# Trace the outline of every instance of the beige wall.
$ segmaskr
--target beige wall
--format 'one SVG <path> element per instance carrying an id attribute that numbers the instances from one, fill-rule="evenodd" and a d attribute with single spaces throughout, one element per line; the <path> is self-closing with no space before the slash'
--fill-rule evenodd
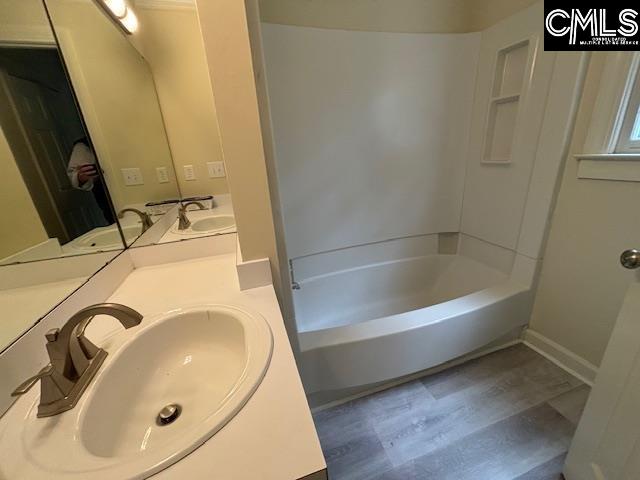
<path id="1" fill-rule="evenodd" d="M 117 210 L 126 205 L 176 197 L 178 193 L 176 180 L 173 175 L 172 161 L 152 75 L 146 62 L 108 19 L 91 3 L 81 3 L 74 0 L 46 0 L 65 60 L 88 128 L 107 178 L 108 185 Z M 125 186 L 121 168 L 140 167 L 145 185 Z M 169 183 L 158 183 L 155 167 L 166 167 L 170 176 Z"/>
<path id="2" fill-rule="evenodd" d="M 0 40 L 5 41 L 13 41 L 18 42 L 22 41 L 52 43 L 54 42 L 54 38 L 51 32 L 47 18 L 41 0 L 3 0 L 0 3 Z"/>
<path id="3" fill-rule="evenodd" d="M 469 17 L 469 31 L 479 31 L 485 29 L 506 18 L 538 2 L 540 0 L 467 0 L 466 5 Z M 541 17 L 540 22 L 543 22 Z"/>
<path id="4" fill-rule="evenodd" d="M 247 15 L 244 3 L 237 0 L 199 0 L 197 4 L 219 125 L 221 141 L 227 168 L 229 189 L 232 196 L 241 252 L 244 260 L 270 258 L 276 292 L 281 300 L 285 291 L 290 286 L 282 283 L 281 270 L 287 259 L 281 261 L 277 247 L 264 146 L 262 135 L 260 114 L 254 74 L 260 75 L 261 67 L 254 71 L 249 35 Z M 254 0 L 247 0 L 253 33 L 256 25 L 257 4 Z M 291 332 L 292 325 L 289 321 L 287 325 Z"/>
<path id="5" fill-rule="evenodd" d="M 531 322 L 530 328 L 561 345 L 577 355 L 597 366 L 601 360 L 628 286 L 634 277 L 634 273 L 621 267 L 618 259 L 621 252 L 629 248 L 638 248 L 640 236 L 640 223 L 633 211 L 640 197 L 640 183 L 577 179 L 577 162 L 572 155 L 583 152 L 583 147 L 602 72 L 604 54 L 595 54 L 592 59 L 572 141 L 552 222 Z"/>
<path id="6" fill-rule="evenodd" d="M 49 239 L 17 166 L 3 131 L 0 128 L 0 204 L 5 206 L 0 219 L 0 258 L 6 257 Z"/>
<path id="7" fill-rule="evenodd" d="M 196 8 L 173 9 L 149 8 L 137 8 L 140 23 L 139 42 L 153 73 L 174 162 L 180 190 L 183 196 L 228 193 L 226 178 L 209 178 L 206 162 L 223 161 L 215 109 Z M 189 182 L 184 179 L 184 165 L 193 165 L 197 179 Z"/>
<path id="8" fill-rule="evenodd" d="M 348 0 L 260 0 L 261 17 L 265 22 L 312 27 L 372 31 L 448 33 L 477 31 L 481 30 L 533 4 L 537 0 Z"/>

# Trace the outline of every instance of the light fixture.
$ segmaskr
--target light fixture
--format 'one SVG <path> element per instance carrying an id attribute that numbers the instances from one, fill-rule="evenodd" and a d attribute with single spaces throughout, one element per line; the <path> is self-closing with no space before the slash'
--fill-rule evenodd
<path id="1" fill-rule="evenodd" d="M 128 8 L 127 4 L 125 0 L 104 0 L 104 3 L 111 12 L 114 15 L 119 18 L 124 18 L 127 12 Z"/>
<path id="2" fill-rule="evenodd" d="M 136 32 L 138 28 L 138 19 L 127 0 L 94 0 L 109 16 L 118 26 L 128 34 L 132 34 Z"/>

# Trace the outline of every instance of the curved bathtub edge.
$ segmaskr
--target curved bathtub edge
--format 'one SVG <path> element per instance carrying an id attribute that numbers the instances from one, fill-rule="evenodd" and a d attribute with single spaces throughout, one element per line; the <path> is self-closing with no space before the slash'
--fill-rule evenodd
<path id="1" fill-rule="evenodd" d="M 498 285 L 440 304 L 400 314 L 380 318 L 357 324 L 300 333 L 302 375 L 307 393 L 329 390 L 334 390 L 382 382 L 430 368 L 480 348 L 517 327 L 528 324 L 532 296 L 530 290 L 516 281 L 508 281 Z"/>

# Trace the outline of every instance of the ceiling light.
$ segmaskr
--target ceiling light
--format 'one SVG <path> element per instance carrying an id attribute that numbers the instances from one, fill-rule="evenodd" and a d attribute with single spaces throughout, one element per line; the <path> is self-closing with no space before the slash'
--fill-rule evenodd
<path id="1" fill-rule="evenodd" d="M 137 31 L 139 23 L 136 15 L 131 9 L 127 9 L 125 16 L 120 20 L 122 27 L 130 34 L 134 33 Z"/>
<path id="2" fill-rule="evenodd" d="M 126 0 L 103 0 L 103 2 L 107 8 L 111 11 L 112 14 L 119 18 L 124 18 L 128 10 Z"/>
<path id="3" fill-rule="evenodd" d="M 137 31 L 139 24 L 137 17 L 127 0 L 95 0 L 98 5 L 103 9 L 116 24 L 128 34 L 132 34 Z"/>

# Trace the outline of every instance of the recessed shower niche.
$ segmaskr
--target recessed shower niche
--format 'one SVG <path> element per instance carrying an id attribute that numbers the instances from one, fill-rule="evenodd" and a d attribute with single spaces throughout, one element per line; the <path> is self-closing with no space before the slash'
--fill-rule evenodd
<path id="1" fill-rule="evenodd" d="M 524 89 L 524 81 L 530 68 L 530 44 L 529 39 L 504 48 L 498 51 L 492 89 L 492 94 L 489 107 L 482 162 L 486 164 L 509 164 L 512 160 L 511 156 L 518 118 L 519 105 Z"/>

